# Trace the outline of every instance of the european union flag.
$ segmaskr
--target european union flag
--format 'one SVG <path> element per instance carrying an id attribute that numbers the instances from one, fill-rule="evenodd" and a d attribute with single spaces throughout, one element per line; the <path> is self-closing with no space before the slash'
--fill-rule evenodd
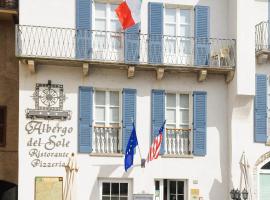
<path id="1" fill-rule="evenodd" d="M 125 171 L 127 171 L 133 164 L 134 153 L 135 149 L 138 144 L 138 140 L 137 139 L 135 127 L 134 123 L 133 122 L 133 127 L 132 132 L 127 145 L 125 155 Z"/>

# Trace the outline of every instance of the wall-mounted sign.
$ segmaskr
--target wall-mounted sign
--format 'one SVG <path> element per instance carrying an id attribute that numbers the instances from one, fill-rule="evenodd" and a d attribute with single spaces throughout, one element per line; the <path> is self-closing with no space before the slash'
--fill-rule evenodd
<path id="1" fill-rule="evenodd" d="M 52 84 L 50 80 L 49 80 L 47 84 L 43 84 L 39 83 L 36 84 L 35 91 L 32 97 L 35 103 L 35 108 L 33 109 L 27 109 L 26 112 L 26 117 L 29 118 L 33 119 L 37 118 L 50 119 L 59 119 L 63 120 L 70 119 L 70 111 L 64 111 L 63 108 L 63 104 L 66 98 L 63 92 L 63 85 L 57 84 Z"/>
<path id="2" fill-rule="evenodd" d="M 35 200 L 63 200 L 63 178 L 61 177 L 36 177 L 35 180 Z"/>
<path id="3" fill-rule="evenodd" d="M 44 168 L 53 167 L 64 167 L 70 152 L 71 146 L 71 139 L 73 131 L 73 127 L 67 125 L 67 121 L 62 121 L 67 119 L 71 119 L 70 111 L 63 111 L 63 104 L 66 98 L 63 92 L 63 85 L 56 84 L 52 84 L 49 80 L 47 84 L 36 84 L 35 92 L 34 93 L 33 98 L 35 102 L 35 109 L 26 109 L 26 118 L 30 119 L 25 125 L 25 138 L 26 148 L 28 155 L 28 160 L 33 168 L 40 167 Z"/>
<path id="4" fill-rule="evenodd" d="M 200 190 L 198 189 L 191 189 L 191 199 L 194 200 L 199 200 L 199 196 Z"/>

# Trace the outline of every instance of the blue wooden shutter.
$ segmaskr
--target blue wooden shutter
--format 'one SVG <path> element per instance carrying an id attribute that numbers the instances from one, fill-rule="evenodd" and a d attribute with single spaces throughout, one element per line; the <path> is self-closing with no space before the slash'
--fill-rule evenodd
<path id="1" fill-rule="evenodd" d="M 209 59 L 210 45 L 209 41 L 210 29 L 210 25 L 209 21 L 210 10 L 208 6 L 195 6 L 195 61 L 195 65 L 208 65 L 209 63 Z"/>
<path id="2" fill-rule="evenodd" d="M 152 143 L 155 136 L 155 135 L 159 134 L 159 130 L 163 124 L 163 123 L 165 119 L 165 91 L 163 90 L 152 90 L 152 106 L 151 110 L 152 122 L 151 143 Z M 160 154 L 164 154 L 165 150 L 165 137 L 163 137 L 162 146 L 161 144 Z M 164 129 L 164 135 L 166 134 Z"/>
<path id="3" fill-rule="evenodd" d="M 92 50 L 92 4 L 92 0 L 76 0 L 76 57 L 77 59 L 88 60 L 91 58 Z"/>
<path id="4" fill-rule="evenodd" d="M 91 87 L 79 87 L 79 123 L 78 121 L 79 127 L 79 128 L 78 149 L 80 153 L 88 153 L 92 152 L 92 133 L 93 113 L 93 88 Z"/>
<path id="5" fill-rule="evenodd" d="M 163 63 L 163 4 L 161 3 L 149 3 L 148 8 L 148 55 L 149 63 L 152 64 L 159 64 Z"/>
<path id="6" fill-rule="evenodd" d="M 136 64 L 139 62 L 140 56 L 140 23 L 139 23 L 130 28 L 125 31 L 125 63 L 132 63 Z"/>
<path id="7" fill-rule="evenodd" d="M 123 99 L 122 104 L 123 102 L 123 109 L 122 107 L 123 113 L 123 132 L 122 149 L 123 153 L 125 153 L 126 147 L 132 131 L 133 127 L 133 120 L 136 125 L 136 93 L 137 95 L 136 89 L 123 89 Z"/>
<path id="8" fill-rule="evenodd" d="M 207 93 L 205 92 L 194 92 L 193 95 L 193 144 L 193 154 L 197 156 L 205 156 L 206 154 L 206 144 L 207 136 L 206 138 L 207 118 Z"/>
<path id="9" fill-rule="evenodd" d="M 256 74 L 256 92 L 254 104 L 254 122 L 255 142 L 266 142 L 267 138 L 267 76 L 263 74 Z"/>

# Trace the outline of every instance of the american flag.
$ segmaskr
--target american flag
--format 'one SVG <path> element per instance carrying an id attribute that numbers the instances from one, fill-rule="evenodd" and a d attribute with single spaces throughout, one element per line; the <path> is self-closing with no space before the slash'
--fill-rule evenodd
<path id="1" fill-rule="evenodd" d="M 166 122 L 165 120 L 162 126 L 159 130 L 159 134 L 156 136 L 155 137 L 153 142 L 150 148 L 147 159 L 147 162 L 151 161 L 158 158 L 160 152 L 160 148 L 162 143 L 164 128 L 165 122 Z"/>

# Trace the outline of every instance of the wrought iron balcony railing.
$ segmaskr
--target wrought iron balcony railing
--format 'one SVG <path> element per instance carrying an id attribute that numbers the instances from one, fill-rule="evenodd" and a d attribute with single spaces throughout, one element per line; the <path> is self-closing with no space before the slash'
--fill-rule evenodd
<path id="1" fill-rule="evenodd" d="M 235 40 L 229 39 L 200 38 L 188 37 L 181 37 L 160 35 L 132 34 L 120 32 L 97 31 L 91 30 L 78 30 L 74 29 L 16 25 L 16 53 L 17 57 L 28 58 L 53 59 L 59 59 L 98 62 L 118 63 L 140 65 L 159 65 L 182 66 L 186 67 L 191 66 L 220 67 L 224 68 L 229 67 L 231 68 L 235 66 Z"/>
<path id="2" fill-rule="evenodd" d="M 94 127 L 93 146 L 93 153 L 104 154 L 116 154 L 121 152 L 120 139 L 120 128 L 118 127 L 102 127 L 96 126 Z"/>
<path id="3" fill-rule="evenodd" d="M 166 131 L 165 142 L 165 151 L 167 155 L 177 155 L 175 156 L 191 155 L 192 149 L 192 138 L 191 129 L 168 129 L 167 127 Z"/>
<path id="4" fill-rule="evenodd" d="M 270 32 L 270 28 L 269 21 L 265 21 L 260 23 L 255 26 L 255 49 L 257 54 L 262 52 L 263 51 L 270 51 L 270 38 L 269 34 Z"/>

